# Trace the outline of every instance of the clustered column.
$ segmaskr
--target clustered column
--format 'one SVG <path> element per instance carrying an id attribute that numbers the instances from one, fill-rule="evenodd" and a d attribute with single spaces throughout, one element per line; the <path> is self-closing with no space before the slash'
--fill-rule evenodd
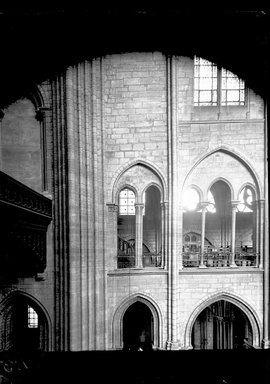
<path id="1" fill-rule="evenodd" d="M 166 268 L 167 252 L 167 245 L 168 227 L 167 223 L 168 217 L 168 202 L 164 202 L 162 203 L 161 204 L 161 210 L 162 230 L 162 253 L 161 268 Z"/>

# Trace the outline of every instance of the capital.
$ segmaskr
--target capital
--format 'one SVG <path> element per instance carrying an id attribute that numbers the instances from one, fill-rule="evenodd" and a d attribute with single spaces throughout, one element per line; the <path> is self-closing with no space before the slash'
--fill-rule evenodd
<path id="1" fill-rule="evenodd" d="M 109 204 L 106 204 L 108 208 L 108 211 L 111 212 L 118 212 L 118 205 L 111 203 L 107 203 Z"/>
<path id="2" fill-rule="evenodd" d="M 135 209 L 136 213 L 141 213 L 143 211 L 144 205 L 143 203 L 136 203 L 135 205 Z"/>
<path id="3" fill-rule="evenodd" d="M 161 202 L 161 208 L 165 210 L 166 209 L 168 209 L 168 205 L 169 205 L 168 201 L 163 201 L 165 202 Z"/>
<path id="4" fill-rule="evenodd" d="M 40 107 L 36 109 L 36 113 L 35 117 L 37 121 L 42 122 L 44 120 L 46 113 L 46 111 L 50 110 L 50 108 L 44 107 Z"/>
<path id="5" fill-rule="evenodd" d="M 236 209 L 240 202 L 240 200 L 231 200 L 231 205 L 232 209 Z"/>
<path id="6" fill-rule="evenodd" d="M 200 205 L 202 209 L 202 210 L 206 210 L 206 209 L 209 204 L 209 202 L 201 202 Z"/>
<path id="7" fill-rule="evenodd" d="M 35 117 L 37 121 L 42 122 L 45 116 L 45 114 L 43 110 L 39 109 L 38 110 L 37 108 Z"/>

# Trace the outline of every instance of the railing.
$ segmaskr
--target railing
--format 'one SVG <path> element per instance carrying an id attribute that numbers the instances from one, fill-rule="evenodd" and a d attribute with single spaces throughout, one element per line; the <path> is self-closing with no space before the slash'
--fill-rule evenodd
<path id="1" fill-rule="evenodd" d="M 148 253 L 150 254 L 144 254 L 143 257 L 143 267 L 160 267 L 161 265 L 161 255 L 157 254 L 159 255 Z"/>
<path id="2" fill-rule="evenodd" d="M 122 255 L 118 255 L 117 260 L 117 268 L 121 269 L 124 268 L 134 268 L 135 266 L 135 256 Z"/>
<path id="3" fill-rule="evenodd" d="M 231 253 L 227 252 L 212 252 L 210 253 L 205 253 L 203 256 L 204 265 L 207 267 L 218 267 L 216 268 L 225 267 L 230 267 L 231 263 L 232 257 Z M 235 253 L 235 264 L 239 267 L 257 267 L 258 254 L 254 253 Z M 182 253 L 183 261 L 183 266 L 186 268 L 199 267 L 200 263 L 200 253 L 190 253 L 186 252 Z"/>
<path id="4" fill-rule="evenodd" d="M 18 277 L 28 277 L 43 273 L 46 267 L 46 258 L 47 230 L 52 218 L 52 201 L 46 197 L 11 177 L 0 171 L 0 206 L 1 210 L 0 231 L 1 254 L 0 261 L 0 280 L 10 281 Z"/>
<path id="5" fill-rule="evenodd" d="M 30 188 L 6 174 L 0 171 L 0 203 L 11 206 L 24 209 L 37 214 L 42 215 L 50 220 L 52 219 L 52 201 L 46 197 Z"/>
<path id="6" fill-rule="evenodd" d="M 149 253 L 142 255 L 142 262 L 143 268 L 152 267 L 160 267 L 161 265 L 161 255 L 157 255 Z M 135 256 L 133 255 L 118 255 L 117 258 L 117 268 L 121 269 L 124 268 L 135 268 Z"/>
<path id="7" fill-rule="evenodd" d="M 258 253 L 236 253 L 235 258 L 235 262 L 237 266 L 243 267 L 250 266 L 255 267 L 258 265 L 259 255 Z"/>

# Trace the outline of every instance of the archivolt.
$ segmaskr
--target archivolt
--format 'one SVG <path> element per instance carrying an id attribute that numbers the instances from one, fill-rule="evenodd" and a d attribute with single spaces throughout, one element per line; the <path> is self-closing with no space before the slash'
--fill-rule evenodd
<path id="1" fill-rule="evenodd" d="M 262 326 L 258 317 L 256 313 L 250 305 L 238 296 L 229 292 L 219 292 L 212 295 L 201 301 L 199 305 L 195 308 L 188 320 L 185 330 L 184 340 L 185 344 L 185 348 L 191 348 L 191 339 L 192 329 L 195 321 L 200 313 L 206 308 L 215 302 L 220 300 L 224 300 L 229 302 L 235 305 L 244 312 L 250 322 L 252 328 L 253 338 L 253 345 L 256 347 L 260 347 L 260 338 Z"/>
<path id="2" fill-rule="evenodd" d="M 123 318 L 126 311 L 131 305 L 138 301 L 143 303 L 148 306 L 152 314 L 154 321 L 154 345 L 159 348 L 163 343 L 162 339 L 163 339 L 162 331 L 163 327 L 163 318 L 162 313 L 158 305 L 152 297 L 143 293 L 136 293 L 123 300 L 121 304 L 117 308 L 113 317 L 112 326 L 113 349 L 123 349 Z"/>
<path id="3" fill-rule="evenodd" d="M 16 299 L 21 298 L 22 300 L 26 299 L 29 304 L 33 305 L 34 309 L 35 309 L 41 312 L 45 319 L 47 345 L 48 350 L 52 350 L 52 326 L 50 317 L 46 309 L 38 299 L 28 293 L 24 292 L 20 290 L 15 290 L 6 296 L 0 303 L 0 324 L 4 323 L 6 318 Z"/>
<path id="4" fill-rule="evenodd" d="M 213 149 L 212 149 L 207 152 L 201 157 L 199 158 L 188 172 L 185 177 L 182 184 L 182 190 L 185 185 L 186 181 L 195 168 L 204 160 L 208 157 L 217 152 L 223 152 L 235 158 L 246 167 L 251 174 L 254 180 L 257 190 L 258 188 L 259 196 L 263 197 L 262 196 L 262 185 L 260 181 L 259 177 L 255 169 L 248 159 L 247 159 L 245 155 L 239 152 L 232 147 L 223 144 Z"/>
<path id="5" fill-rule="evenodd" d="M 117 185 L 119 180 L 124 173 L 125 172 L 130 168 L 136 165 L 142 165 L 148 168 L 154 172 L 159 178 L 162 184 L 163 190 L 164 201 L 168 200 L 167 199 L 167 185 L 166 180 L 163 174 L 163 173 L 157 165 L 151 162 L 141 159 L 136 159 L 129 162 L 118 169 L 112 179 L 112 180 L 108 193 L 108 199 L 110 199 L 110 194 L 111 196 L 112 202 L 115 203 L 116 201 Z"/>

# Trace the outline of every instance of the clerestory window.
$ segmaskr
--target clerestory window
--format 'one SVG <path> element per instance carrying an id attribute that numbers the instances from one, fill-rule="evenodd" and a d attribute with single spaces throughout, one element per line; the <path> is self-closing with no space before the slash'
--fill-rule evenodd
<path id="1" fill-rule="evenodd" d="M 194 57 L 194 105 L 197 106 L 241 106 L 245 105 L 245 82 L 237 77 L 235 74 L 209 61 L 199 57 Z"/>

